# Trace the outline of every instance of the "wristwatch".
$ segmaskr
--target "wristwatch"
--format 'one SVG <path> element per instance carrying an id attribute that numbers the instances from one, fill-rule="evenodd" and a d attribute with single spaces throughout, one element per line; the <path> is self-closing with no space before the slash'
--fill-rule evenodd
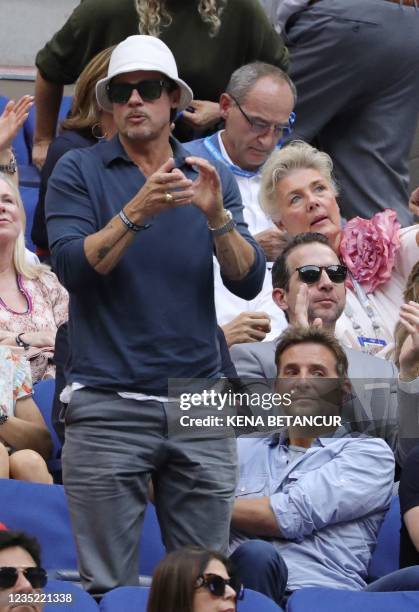
<path id="1" fill-rule="evenodd" d="M 17 170 L 17 166 L 15 157 L 12 153 L 12 156 L 8 164 L 0 164 L 0 172 L 3 172 L 7 174 L 11 175 L 15 174 Z"/>
<path id="2" fill-rule="evenodd" d="M 0 426 L 5 424 L 6 423 L 8 419 L 8 415 L 2 405 L 0 405 Z"/>
<path id="3" fill-rule="evenodd" d="M 208 226 L 213 236 L 218 236 L 223 235 L 233 230 L 236 226 L 236 224 L 233 218 L 233 216 L 230 210 L 225 210 L 226 215 L 228 220 L 225 224 L 217 228 L 215 228 L 211 227 L 208 222 Z"/>

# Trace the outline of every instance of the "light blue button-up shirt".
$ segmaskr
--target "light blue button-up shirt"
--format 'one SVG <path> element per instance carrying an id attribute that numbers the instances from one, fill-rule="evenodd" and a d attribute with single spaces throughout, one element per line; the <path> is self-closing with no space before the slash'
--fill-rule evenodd
<path id="1" fill-rule="evenodd" d="M 282 536 L 271 540 L 284 559 L 289 571 L 288 590 L 317 586 L 358 590 L 364 588 L 370 558 L 380 526 L 391 500 L 394 472 L 393 453 L 384 441 L 377 438 L 351 437 L 338 431 L 333 438 L 317 438 L 308 450 L 297 457 L 289 451 L 285 434 L 275 434 L 267 438 L 250 437 L 238 439 L 239 465 L 240 473 L 236 496 L 252 498 L 268 496 Z M 231 552 L 241 543 L 252 537 L 232 529 L 230 548 Z"/>

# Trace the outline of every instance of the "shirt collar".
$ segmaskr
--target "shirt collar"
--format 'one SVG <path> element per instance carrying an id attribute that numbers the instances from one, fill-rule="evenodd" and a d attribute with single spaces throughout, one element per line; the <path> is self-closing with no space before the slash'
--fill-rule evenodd
<path id="1" fill-rule="evenodd" d="M 101 142 L 98 146 L 98 150 L 106 166 L 110 166 L 116 159 L 121 159 L 130 164 L 134 164 L 134 163 L 123 147 L 118 134 L 116 134 L 113 138 L 105 142 Z M 186 164 L 185 160 L 190 154 L 181 143 L 174 138 L 170 136 L 169 141 L 172 148 L 175 162 L 175 167 L 180 168 L 187 165 L 187 168 L 196 172 L 192 167 Z"/>
<path id="2" fill-rule="evenodd" d="M 353 437 L 353 435 L 348 428 L 343 425 L 338 427 L 332 436 L 324 437 L 319 437 L 314 440 L 313 444 L 318 445 L 325 447 L 332 443 L 337 439 L 345 437 Z M 288 446 L 288 432 L 287 428 L 285 428 L 278 432 L 273 433 L 266 439 L 266 443 L 271 447 L 278 446 Z"/>

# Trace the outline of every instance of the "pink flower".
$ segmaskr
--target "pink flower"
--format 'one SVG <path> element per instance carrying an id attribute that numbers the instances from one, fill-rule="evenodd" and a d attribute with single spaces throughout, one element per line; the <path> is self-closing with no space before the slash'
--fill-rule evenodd
<path id="1" fill-rule="evenodd" d="M 395 262 L 395 258 L 400 246 L 399 233 L 400 225 L 396 218 L 396 213 L 389 209 L 376 214 L 370 220 L 357 217 L 350 220 L 343 229 L 340 247 L 341 258 L 348 268 L 355 280 L 359 282 L 367 293 L 373 293 L 377 287 L 389 281 Z M 352 283 L 348 275 L 347 286 L 352 288 Z"/>

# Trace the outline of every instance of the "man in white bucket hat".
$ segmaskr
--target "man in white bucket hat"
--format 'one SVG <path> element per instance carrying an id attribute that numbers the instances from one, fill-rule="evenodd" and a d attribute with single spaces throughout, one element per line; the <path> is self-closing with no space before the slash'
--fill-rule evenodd
<path id="1" fill-rule="evenodd" d="M 112 54 L 107 77 L 96 84 L 99 105 L 113 113 L 118 135 L 91 148 L 71 151 L 59 161 L 50 179 L 46 202 L 48 230 L 55 271 L 70 293 L 69 339 L 72 351 L 67 390 L 71 398 L 66 414 L 66 438 L 63 454 L 63 474 L 79 557 L 79 568 L 85 588 L 97 596 L 116 586 L 138 584 L 138 540 L 147 501 L 147 488 L 152 474 L 157 512 L 164 542 L 169 550 L 188 544 L 226 550 L 236 477 L 235 441 L 216 431 L 201 431 L 193 436 L 186 428 L 170 435 L 180 416 L 173 402 L 169 403 L 168 379 L 218 379 L 221 373 L 213 292 L 212 255 L 215 249 L 225 284 L 233 293 L 251 300 L 262 287 L 265 259 L 243 220 L 241 200 L 235 180 L 224 166 L 193 157 L 169 134 L 172 116 L 189 104 L 193 93 L 179 77 L 173 55 L 161 40 L 137 34 L 120 43 Z"/>

